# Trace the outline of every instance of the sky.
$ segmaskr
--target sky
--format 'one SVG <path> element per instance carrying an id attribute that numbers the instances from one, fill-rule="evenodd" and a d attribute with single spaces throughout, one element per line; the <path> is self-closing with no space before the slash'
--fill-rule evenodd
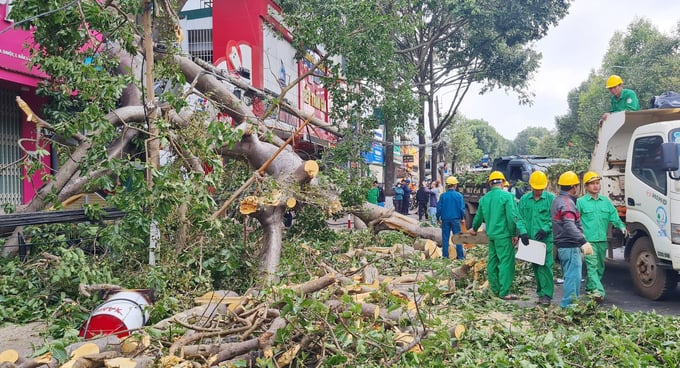
<path id="1" fill-rule="evenodd" d="M 599 69 L 614 32 L 626 32 L 628 25 L 637 18 L 647 19 L 665 34 L 670 35 L 680 19 L 680 1 L 674 0 L 575 0 L 570 7 L 569 12 L 545 37 L 536 43 L 536 49 L 542 53 L 541 65 L 530 84 L 530 89 L 535 95 L 532 106 L 520 106 L 516 95 L 498 91 L 479 96 L 478 89 L 469 91 L 463 101 L 459 110 L 466 118 L 487 120 L 506 139 L 514 139 L 519 132 L 528 127 L 544 127 L 550 130 L 555 129 L 555 117 L 564 115 L 568 112 L 567 99 L 568 92 L 586 80 L 591 70 Z M 609 93 L 603 87 L 602 94 Z"/>

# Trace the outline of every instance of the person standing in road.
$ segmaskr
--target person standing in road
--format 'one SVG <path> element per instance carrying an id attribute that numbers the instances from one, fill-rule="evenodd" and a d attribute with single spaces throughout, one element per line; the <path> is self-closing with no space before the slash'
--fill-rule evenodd
<path id="1" fill-rule="evenodd" d="M 486 231 L 489 239 L 487 268 L 489 285 L 493 293 L 505 300 L 517 300 L 518 296 L 510 293 L 515 273 L 515 245 L 517 241 L 516 235 L 518 231 L 523 244 L 528 246 L 529 238 L 524 228 L 524 224 L 519 215 L 515 198 L 512 194 L 503 190 L 504 176 L 500 171 L 494 171 L 489 175 L 488 182 L 491 189 L 479 201 L 479 207 L 473 221 L 469 233 L 475 236 L 482 223 L 486 223 Z"/>
<path id="2" fill-rule="evenodd" d="M 377 181 L 374 181 L 371 188 L 368 191 L 366 195 L 366 199 L 369 203 L 376 204 L 377 206 L 378 202 L 379 190 Z"/>
<path id="3" fill-rule="evenodd" d="M 404 191 L 403 188 L 405 181 L 404 182 L 403 178 L 401 182 L 397 182 L 393 188 L 394 191 L 393 202 L 395 210 L 398 213 L 402 213 L 401 206 L 403 202 Z"/>
<path id="4" fill-rule="evenodd" d="M 632 90 L 623 88 L 623 81 L 621 77 L 617 75 L 611 75 L 606 82 L 606 87 L 609 91 L 611 95 L 611 105 L 610 112 L 629 111 L 638 111 L 640 108 L 638 99 L 636 93 Z M 606 112 L 602 118 L 606 118 L 607 114 Z"/>
<path id="5" fill-rule="evenodd" d="M 419 221 L 422 221 L 423 217 L 427 220 L 429 216 L 427 209 L 428 209 L 429 195 L 429 190 L 425 182 L 421 182 L 419 187 L 416 193 L 417 209 L 418 217 Z"/>
<path id="6" fill-rule="evenodd" d="M 438 201 L 441 195 L 442 193 L 443 195 L 443 188 L 440 184 L 440 182 L 439 180 L 435 180 L 435 187 L 437 191 L 437 199 Z"/>
<path id="7" fill-rule="evenodd" d="M 378 206 L 383 207 L 385 207 L 385 195 L 384 190 L 377 181 L 374 181 L 374 185 L 377 186 L 379 192 L 378 193 L 377 202 Z"/>
<path id="8" fill-rule="evenodd" d="M 437 225 L 437 209 L 439 194 L 439 189 L 437 186 L 438 182 L 435 181 L 430 184 L 430 188 L 428 191 L 429 206 L 428 210 L 430 223 L 433 227 Z"/>
<path id="9" fill-rule="evenodd" d="M 577 174 L 572 171 L 567 171 L 560 175 L 558 182 L 560 193 L 553 201 L 551 207 L 552 229 L 554 240 L 554 244 L 557 248 L 564 279 L 563 288 L 563 297 L 560 304 L 562 308 L 572 306 L 579 296 L 582 270 L 581 250 L 586 256 L 594 254 L 591 244 L 586 241 L 583 232 L 580 215 L 576 207 L 575 198 L 580 182 Z"/>
<path id="10" fill-rule="evenodd" d="M 458 182 L 457 178 L 453 176 L 449 176 L 446 180 L 447 191 L 441 195 L 439 200 L 436 205 L 436 218 L 441 221 L 442 239 L 442 253 L 444 258 L 449 258 L 449 242 L 451 231 L 454 235 L 461 233 L 461 221 L 464 221 L 465 205 L 462 194 L 456 190 Z M 456 259 L 465 259 L 465 257 L 462 244 L 456 244 Z"/>
<path id="11" fill-rule="evenodd" d="M 402 181 L 403 196 L 401 209 L 401 213 L 404 215 L 408 215 L 409 213 L 409 209 L 412 195 L 412 191 L 410 187 L 410 181 L 411 180 L 407 179 L 404 181 Z"/>
<path id="12" fill-rule="evenodd" d="M 545 190 L 548 184 L 548 180 L 546 174 L 540 171 L 534 171 L 529 178 L 529 185 L 533 191 L 525 193 L 520 199 L 518 206 L 520 217 L 522 218 L 528 234 L 530 238 L 545 243 L 546 247 L 545 261 L 544 265 L 532 264 L 534 275 L 536 282 L 536 289 L 538 298 L 538 303 L 542 305 L 550 305 L 554 292 L 553 273 L 552 269 L 554 261 L 553 248 L 552 223 L 550 213 L 552 201 L 554 200 L 555 195 Z"/>
<path id="13" fill-rule="evenodd" d="M 604 299 L 605 291 L 601 281 L 605 270 L 605 257 L 608 246 L 607 239 L 607 233 L 609 222 L 626 236 L 628 232 L 615 207 L 607 197 L 599 195 L 601 187 L 601 178 L 596 172 L 590 171 L 584 174 L 583 181 L 586 193 L 576 201 L 576 206 L 581 216 L 584 235 L 586 240 L 592 245 L 594 254 L 584 256 L 587 271 L 586 284 L 586 293 L 592 296 L 593 300 L 600 304 Z"/>

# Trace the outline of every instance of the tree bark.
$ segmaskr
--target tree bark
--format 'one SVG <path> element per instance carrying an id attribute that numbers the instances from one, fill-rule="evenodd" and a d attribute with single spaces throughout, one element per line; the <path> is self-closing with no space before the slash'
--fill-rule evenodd
<path id="1" fill-rule="evenodd" d="M 286 210 L 285 206 L 279 205 L 277 206 L 268 206 L 263 209 L 254 216 L 261 224 L 263 228 L 263 236 L 262 240 L 263 246 L 262 250 L 260 270 L 263 272 L 265 281 L 270 283 L 279 281 L 277 273 L 282 249 L 283 225 L 283 216 Z"/>
<path id="2" fill-rule="evenodd" d="M 412 218 L 395 212 L 391 209 L 388 209 L 366 202 L 361 209 L 352 212 L 358 217 L 367 224 L 372 227 L 375 233 L 387 230 L 396 230 L 401 231 L 410 236 L 416 238 L 422 238 L 429 239 L 441 244 L 441 229 L 432 227 L 421 227 L 420 222 Z"/>

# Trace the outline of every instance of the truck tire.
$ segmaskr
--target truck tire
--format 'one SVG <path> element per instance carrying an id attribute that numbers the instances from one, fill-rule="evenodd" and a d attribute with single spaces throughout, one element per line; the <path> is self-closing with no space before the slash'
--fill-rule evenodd
<path id="1" fill-rule="evenodd" d="M 676 271 L 659 266 L 655 252 L 649 237 L 644 236 L 635 240 L 632 250 L 630 260 L 630 271 L 636 291 L 639 295 L 651 300 L 660 300 L 666 298 L 675 290 L 678 279 L 678 275 Z"/>

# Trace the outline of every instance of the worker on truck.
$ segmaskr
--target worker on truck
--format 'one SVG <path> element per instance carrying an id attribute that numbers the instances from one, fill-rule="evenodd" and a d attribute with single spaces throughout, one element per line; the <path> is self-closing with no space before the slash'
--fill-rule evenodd
<path id="1" fill-rule="evenodd" d="M 606 252 L 608 247 L 607 238 L 608 223 L 621 230 L 625 237 L 627 233 L 625 225 L 620 218 L 616 209 L 607 196 L 599 195 L 601 178 L 596 172 L 590 171 L 584 174 L 583 181 L 586 193 L 576 201 L 576 205 L 581 217 L 585 239 L 592 245 L 594 254 L 584 256 L 587 273 L 585 289 L 595 302 L 600 303 L 604 300 L 605 292 L 601 281 L 604 273 Z"/>
<path id="2" fill-rule="evenodd" d="M 540 171 L 534 171 L 529 178 L 529 183 L 532 191 L 526 193 L 520 198 L 518 206 L 520 216 L 523 220 L 527 231 L 531 239 L 546 243 L 545 263 L 543 265 L 533 264 L 532 265 L 536 282 L 536 289 L 538 298 L 538 303 L 542 305 L 550 305 L 553 296 L 554 288 L 552 267 L 554 262 L 553 249 L 552 223 L 550 213 L 551 205 L 555 195 L 545 190 L 548 184 L 548 180 L 546 174 Z"/>
<path id="3" fill-rule="evenodd" d="M 561 267 L 564 276 L 563 297 L 560 304 L 562 308 L 571 307 L 580 295 L 580 285 L 582 270 L 581 250 L 584 255 L 593 255 L 592 246 L 588 243 L 583 234 L 580 215 L 576 207 L 575 198 L 580 182 L 577 174 L 572 171 L 567 171 L 560 175 L 558 182 L 560 193 L 553 201 L 551 205 L 552 230 L 554 238 L 554 244 L 557 248 Z"/>
<path id="4" fill-rule="evenodd" d="M 480 226 L 485 222 L 488 239 L 488 252 L 487 269 L 489 285 L 493 293 L 504 300 L 516 300 L 519 296 L 509 293 L 514 279 L 515 265 L 515 250 L 514 246 L 517 242 L 517 234 L 519 233 L 524 245 L 529 245 L 529 238 L 519 215 L 515 198 L 512 194 L 502 189 L 505 178 L 501 171 L 493 171 L 489 176 L 488 181 L 490 189 L 479 201 L 479 207 L 469 231 L 470 235 L 475 235 Z"/>
<path id="5" fill-rule="evenodd" d="M 640 108 L 636 93 L 632 90 L 623 88 L 623 81 L 621 77 L 617 75 L 611 75 L 606 82 L 606 87 L 609 91 L 611 95 L 611 107 L 610 112 L 629 111 L 638 111 Z M 608 115 L 605 113 L 603 119 Z"/>

